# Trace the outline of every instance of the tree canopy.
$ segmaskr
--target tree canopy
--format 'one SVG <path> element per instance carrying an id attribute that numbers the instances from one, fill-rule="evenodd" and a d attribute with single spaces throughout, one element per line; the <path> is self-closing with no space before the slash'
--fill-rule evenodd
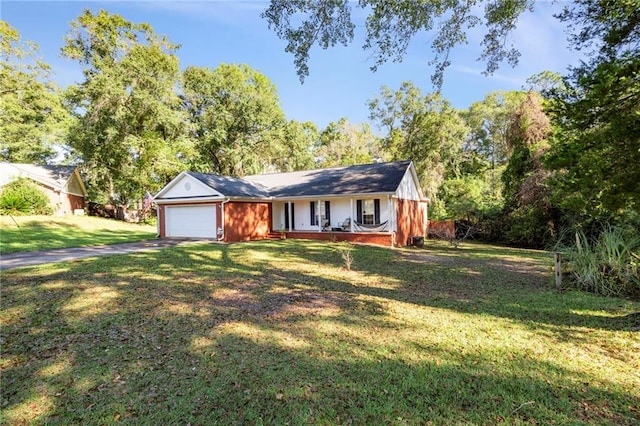
<path id="1" fill-rule="evenodd" d="M 311 48 L 316 45 L 324 49 L 340 44 L 347 45 L 353 41 L 356 25 L 351 15 L 352 7 L 361 8 L 367 15 L 365 24 L 366 36 L 363 48 L 371 51 L 374 58 L 373 71 L 389 60 L 398 62 L 402 60 L 412 39 L 421 32 L 433 32 L 432 48 L 434 56 L 429 65 L 436 65 L 432 80 L 437 89 L 442 86 L 444 70 L 450 65 L 449 54 L 454 47 L 468 43 L 467 31 L 482 24 L 486 30 L 481 45 L 480 59 L 486 61 L 486 72 L 490 74 L 496 70 L 501 62 L 505 61 L 516 66 L 520 55 L 517 49 L 509 40 L 509 34 L 515 29 L 518 17 L 527 10 L 532 11 L 534 0 L 483 0 L 444 1 L 424 0 L 360 0 L 356 3 L 345 0 L 271 0 L 270 6 L 261 14 L 278 36 L 288 42 L 285 50 L 294 55 L 294 63 L 301 82 L 309 75 L 308 62 Z M 479 2 L 484 8 L 478 7 Z"/>
<path id="2" fill-rule="evenodd" d="M 233 176 L 241 176 L 262 172 L 278 152 L 286 127 L 284 114 L 280 106 L 276 88 L 267 77 L 247 65 L 222 64 L 215 69 L 196 67 L 188 67 L 183 74 L 184 86 L 183 103 L 191 122 L 199 156 L 199 167 L 204 171 Z"/>
<path id="3" fill-rule="evenodd" d="M 99 199 L 124 203 L 144 197 L 145 191 L 156 191 L 178 171 L 186 169 L 185 158 L 190 149 L 185 130 L 185 117 L 175 90 L 179 77 L 178 60 L 174 53 L 177 47 L 158 35 L 147 24 L 134 24 L 120 16 L 101 11 L 96 14 L 86 10 L 79 18 L 71 23 L 72 29 L 65 39 L 66 43 L 62 50 L 66 57 L 76 60 L 84 66 L 84 81 L 67 89 L 67 98 L 70 109 L 77 119 L 68 141 L 78 158 L 95 196 Z"/>
<path id="4" fill-rule="evenodd" d="M 0 80 L 2 84 L 0 91 L 0 157 L 3 161 L 33 163 L 45 163 L 55 155 L 54 145 L 63 143 L 70 118 L 63 105 L 60 90 L 51 80 L 51 68 L 37 57 L 37 46 L 32 43 L 26 43 L 21 40 L 19 33 L 6 22 L 0 20 L 0 54 L 2 58 L 0 65 Z"/>

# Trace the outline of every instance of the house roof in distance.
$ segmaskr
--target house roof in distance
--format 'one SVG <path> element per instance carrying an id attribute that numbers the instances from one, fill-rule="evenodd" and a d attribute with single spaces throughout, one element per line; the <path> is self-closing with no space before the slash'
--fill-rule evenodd
<path id="1" fill-rule="evenodd" d="M 390 162 L 301 171 L 248 176 L 242 180 L 261 185 L 268 190 L 269 194 L 274 197 L 293 197 L 339 195 L 360 194 L 392 193 L 396 191 L 408 169 L 411 164 L 410 160 Z"/>
<path id="2" fill-rule="evenodd" d="M 29 178 L 55 189 L 62 189 L 73 175 L 77 168 L 73 166 L 47 165 L 38 165 L 15 163 L 0 162 L 0 186 L 3 186 L 19 177 Z"/>

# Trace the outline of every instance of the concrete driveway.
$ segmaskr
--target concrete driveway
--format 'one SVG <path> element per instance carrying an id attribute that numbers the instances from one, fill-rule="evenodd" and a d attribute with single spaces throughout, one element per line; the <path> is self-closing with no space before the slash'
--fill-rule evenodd
<path id="1" fill-rule="evenodd" d="M 219 243 L 214 240 L 206 239 L 173 239 L 167 239 L 149 240 L 137 242 L 119 244 L 83 247 L 58 249 L 40 251 L 24 252 L 2 255 L 0 258 L 0 270 L 51 263 L 74 260 L 83 258 L 103 256 L 118 254 L 124 254 L 162 249 L 168 247 L 208 242 L 209 243 Z"/>

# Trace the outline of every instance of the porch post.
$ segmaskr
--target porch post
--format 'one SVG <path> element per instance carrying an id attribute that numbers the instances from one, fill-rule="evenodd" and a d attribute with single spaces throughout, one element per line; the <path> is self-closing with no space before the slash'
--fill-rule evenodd
<path id="1" fill-rule="evenodd" d="M 286 204 L 289 211 L 288 219 L 289 217 L 288 226 L 288 231 L 291 232 L 293 228 L 292 224 L 293 220 L 292 221 L 293 217 L 292 212 L 293 212 L 292 205 L 291 201 Z"/>
<path id="2" fill-rule="evenodd" d="M 353 230 L 353 222 L 354 224 L 355 217 L 353 213 L 353 198 L 350 198 L 350 218 L 351 216 L 350 225 L 350 231 L 352 234 Z"/>
<path id="3" fill-rule="evenodd" d="M 388 200 L 388 215 L 389 231 L 390 233 L 393 229 L 393 225 L 392 214 L 391 207 L 392 209 L 391 202 L 391 195 L 389 195 L 387 196 Z"/>
<path id="4" fill-rule="evenodd" d="M 317 203 L 316 213 L 317 217 L 318 221 L 317 219 L 318 232 L 321 232 L 322 230 L 322 221 L 323 221 L 321 213 L 321 200 L 318 200 Z"/>

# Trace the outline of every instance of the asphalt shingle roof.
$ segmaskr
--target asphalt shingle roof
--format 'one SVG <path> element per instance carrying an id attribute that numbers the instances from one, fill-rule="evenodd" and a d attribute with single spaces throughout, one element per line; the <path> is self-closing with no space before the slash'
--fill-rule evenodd
<path id="1" fill-rule="evenodd" d="M 221 193 L 225 196 L 234 197 L 263 198 L 268 198 L 270 195 L 266 188 L 262 187 L 261 185 L 247 180 L 213 174 L 208 174 L 193 172 L 188 172 L 188 174 Z"/>
<path id="2" fill-rule="evenodd" d="M 251 182 L 258 183 L 267 188 L 272 196 L 279 197 L 308 196 L 389 193 L 396 191 L 406 172 L 411 162 L 406 161 L 393 162 L 359 165 L 325 169 L 249 176 L 243 179 Z"/>
<path id="3" fill-rule="evenodd" d="M 189 172 L 188 174 L 221 193 L 225 196 L 254 198 L 285 197 L 361 194 L 392 193 L 396 191 L 412 161 L 401 161 L 302 171 L 248 176 L 244 178 L 235 178 L 212 174 Z"/>

